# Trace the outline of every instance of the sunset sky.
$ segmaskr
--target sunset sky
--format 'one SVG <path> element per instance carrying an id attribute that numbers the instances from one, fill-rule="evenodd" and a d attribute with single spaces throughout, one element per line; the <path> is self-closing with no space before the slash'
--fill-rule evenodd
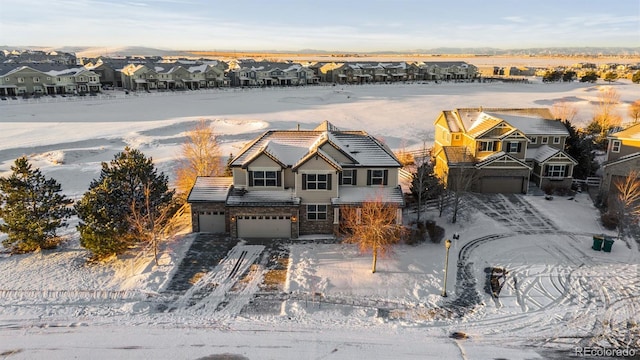
<path id="1" fill-rule="evenodd" d="M 532 0 L 527 2 L 502 0 L 483 1 L 471 0 L 445 1 L 410 0 L 369 0 L 365 1 L 333 0 L 312 1 L 266 0 L 131 0 L 0 0 L 0 45 L 17 46 L 95 46 L 99 47 L 140 46 L 180 50 L 289 50 L 316 49 L 330 51 L 397 51 L 443 47 L 481 47 L 514 48 L 581 46 L 603 47 L 608 46 L 640 47 L 640 0 L 583 1 L 565 0 Z"/>

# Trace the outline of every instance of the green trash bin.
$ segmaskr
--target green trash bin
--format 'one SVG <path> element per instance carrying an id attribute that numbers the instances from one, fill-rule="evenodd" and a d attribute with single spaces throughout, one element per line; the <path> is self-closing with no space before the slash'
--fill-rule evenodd
<path id="1" fill-rule="evenodd" d="M 593 236 L 593 242 L 592 249 L 597 251 L 601 251 L 604 239 L 604 237 L 600 236 Z"/>
<path id="2" fill-rule="evenodd" d="M 605 238 L 602 250 L 605 252 L 611 252 L 612 246 L 614 242 L 614 240 L 610 238 Z"/>

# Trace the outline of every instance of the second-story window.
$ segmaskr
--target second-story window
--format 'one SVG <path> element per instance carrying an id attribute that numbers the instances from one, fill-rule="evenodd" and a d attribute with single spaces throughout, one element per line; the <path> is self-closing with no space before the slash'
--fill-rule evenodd
<path id="1" fill-rule="evenodd" d="M 280 186 L 280 180 L 279 171 L 253 171 L 249 172 L 249 182 L 251 186 L 260 187 L 273 187 Z"/>
<path id="2" fill-rule="evenodd" d="M 353 169 L 346 169 L 342 171 L 341 176 L 341 185 L 356 185 L 356 181 L 357 170 Z"/>
<path id="3" fill-rule="evenodd" d="M 548 137 L 542 137 L 541 143 L 543 144 L 547 144 L 548 142 Z"/>
<path id="4" fill-rule="evenodd" d="M 303 190 L 331 190 L 331 174 L 303 174 L 302 176 L 303 186 Z"/>
<path id="5" fill-rule="evenodd" d="M 560 137 L 554 137 L 553 140 L 553 144 L 560 144 Z"/>
<path id="6" fill-rule="evenodd" d="M 537 136 L 536 138 L 535 136 L 531 138 L 531 144 L 537 144 Z"/>
<path id="7" fill-rule="evenodd" d="M 621 141 L 619 140 L 612 140 L 611 152 L 618 153 L 620 152 L 621 145 Z"/>
<path id="8" fill-rule="evenodd" d="M 18 77 L 17 80 L 18 83 L 24 83 L 24 78 L 22 77 Z"/>
<path id="9" fill-rule="evenodd" d="M 495 141 L 480 141 L 478 144 L 478 150 L 481 151 L 496 151 L 497 149 L 497 142 Z"/>
<path id="10" fill-rule="evenodd" d="M 34 83 L 36 83 L 40 82 L 40 78 L 38 77 L 34 77 L 33 80 Z"/>
<path id="11" fill-rule="evenodd" d="M 520 142 L 510 142 L 508 146 L 508 152 L 511 153 L 517 153 L 519 152 L 521 147 Z"/>
<path id="12" fill-rule="evenodd" d="M 367 173 L 367 185 L 387 185 L 388 183 L 388 170 L 368 170 Z"/>

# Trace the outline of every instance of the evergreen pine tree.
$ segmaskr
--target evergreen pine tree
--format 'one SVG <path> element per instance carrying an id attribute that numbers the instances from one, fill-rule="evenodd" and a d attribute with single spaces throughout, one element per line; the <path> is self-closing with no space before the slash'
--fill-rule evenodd
<path id="1" fill-rule="evenodd" d="M 3 242 L 4 246 L 15 252 L 28 252 L 40 249 L 56 247 L 58 241 L 56 234 L 57 229 L 68 225 L 66 221 L 73 213 L 73 209 L 68 207 L 73 201 L 60 194 L 62 186 L 54 179 L 45 177 L 39 169 L 33 169 L 25 156 L 17 159 L 11 168 L 13 172 L 8 178 L 0 178 L 0 216 L 4 221 L 0 226 L 0 231 L 9 235 Z"/>
<path id="2" fill-rule="evenodd" d="M 573 171 L 573 177 L 579 179 L 583 179 L 594 174 L 598 167 L 593 151 L 595 147 L 593 140 L 593 136 L 589 136 L 585 133 L 577 130 L 568 119 L 564 121 L 562 121 L 569 133 L 568 137 L 565 144 L 565 151 L 578 162 Z"/>
<path id="3" fill-rule="evenodd" d="M 76 210 L 81 221 L 78 227 L 81 237 L 80 241 L 82 246 L 90 250 L 99 258 L 124 252 L 129 246 L 141 240 L 140 234 L 135 232 L 130 222 L 133 211 L 143 216 L 148 215 L 146 201 L 145 188 L 149 191 L 149 209 L 156 217 L 162 208 L 169 204 L 175 192 L 168 189 L 168 177 L 162 173 L 158 174 L 151 158 L 146 158 L 142 152 L 126 147 L 123 152 L 116 154 L 113 160 L 109 163 L 103 162 L 100 177 L 92 181 L 88 190 L 76 206 Z"/>

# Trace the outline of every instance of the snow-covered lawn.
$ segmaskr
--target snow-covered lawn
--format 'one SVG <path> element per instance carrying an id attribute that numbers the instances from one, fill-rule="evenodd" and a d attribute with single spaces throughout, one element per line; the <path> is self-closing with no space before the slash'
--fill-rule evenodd
<path id="1" fill-rule="evenodd" d="M 571 199 L 559 196 L 550 201 L 534 196 L 475 197 L 466 201 L 458 224 L 451 224 L 447 212 L 441 219 L 433 209 L 423 214 L 445 228 L 447 238 L 459 233 L 450 250 L 446 299 L 442 297 L 445 249 L 441 244 L 398 245 L 391 257 L 379 259 L 377 273 L 371 274 L 371 257 L 350 245 L 299 242 L 289 246 L 288 276 L 281 292 L 264 293 L 258 285 L 267 271 L 260 255 L 264 247 L 240 242 L 216 268 L 201 277 L 187 293 L 179 294 L 164 291 L 195 236 L 185 233 L 162 244 L 158 266 L 149 250 L 101 264 L 86 263 L 89 253 L 80 247 L 74 228 L 67 229 L 68 239 L 59 250 L 0 257 L 0 355 L 16 359 L 213 358 L 217 354 L 233 354 L 238 359 L 370 358 L 375 359 L 486 359 L 491 358 L 538 359 L 567 357 L 576 346 L 639 347 L 640 254 L 634 241 L 616 241 L 610 253 L 591 250 L 593 234 L 615 235 L 599 227 L 597 212 L 586 193 Z M 47 175 L 59 179 L 66 194 L 78 198 L 98 174 L 100 164 L 129 144 L 152 156 L 162 170 L 170 174 L 185 132 L 200 118 L 212 120 L 226 153 L 237 152 L 241 145 L 266 129 L 310 128 L 325 119 L 344 129 L 363 129 L 386 140 L 393 148 L 418 146 L 433 133 L 433 121 L 441 109 L 477 106 L 546 107 L 563 98 L 580 108 L 577 121 L 584 123 L 590 118 L 597 87 L 583 84 L 456 84 L 451 83 L 211 91 L 163 96 L 131 96 L 56 103 L 0 104 L 0 175 L 6 175 L 15 158 L 24 154 Z M 485 289 L 491 268 L 503 268 L 507 272 L 497 299 Z M 625 83 L 615 85 L 626 103 L 637 99 L 637 86 Z M 465 332 L 470 338 L 461 340 L 449 337 L 452 332 Z M 626 107 L 620 107 L 620 114 L 626 117 Z"/>

